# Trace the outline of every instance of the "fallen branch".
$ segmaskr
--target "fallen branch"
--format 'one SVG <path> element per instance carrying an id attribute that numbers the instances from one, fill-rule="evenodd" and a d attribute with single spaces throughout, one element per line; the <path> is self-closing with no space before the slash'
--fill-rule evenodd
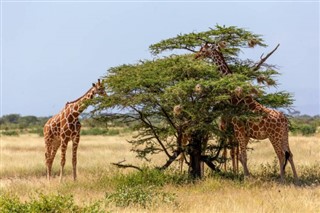
<path id="1" fill-rule="evenodd" d="M 121 164 L 127 160 L 122 160 L 124 161 L 121 161 L 117 163 L 111 163 L 111 164 L 116 166 L 120 168 L 132 168 L 136 169 L 140 171 L 142 171 L 142 169 L 137 166 L 136 166 L 129 164 Z"/>
<path id="2" fill-rule="evenodd" d="M 267 56 L 263 58 L 262 55 L 263 57 L 263 53 L 260 58 L 261 59 L 260 62 L 256 63 L 255 67 L 253 68 L 253 72 L 254 71 L 258 70 L 267 59 L 275 52 L 280 45 L 279 43 L 275 48 L 275 49 L 271 51 L 271 52 L 266 55 Z"/>

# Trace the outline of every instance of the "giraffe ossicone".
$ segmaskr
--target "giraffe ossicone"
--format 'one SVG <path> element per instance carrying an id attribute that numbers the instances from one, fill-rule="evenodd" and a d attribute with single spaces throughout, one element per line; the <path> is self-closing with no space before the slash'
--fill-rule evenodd
<path id="1" fill-rule="evenodd" d="M 62 110 L 57 114 L 50 118 L 44 126 L 43 130 L 44 134 L 45 146 L 45 156 L 47 172 L 47 179 L 50 180 L 51 176 L 52 169 L 52 165 L 56 154 L 61 145 L 61 152 L 60 175 L 60 183 L 62 180 L 63 175 L 66 158 L 66 153 L 68 142 L 72 140 L 72 157 L 73 175 L 73 179 L 76 180 L 77 176 L 76 166 L 77 164 L 77 152 L 78 146 L 80 139 L 80 133 L 81 125 L 77 117 L 88 107 L 86 101 L 92 99 L 96 95 L 106 96 L 105 87 L 99 78 L 97 83 L 92 85 L 92 86 L 84 95 L 77 99 L 71 102 L 67 102 Z"/>

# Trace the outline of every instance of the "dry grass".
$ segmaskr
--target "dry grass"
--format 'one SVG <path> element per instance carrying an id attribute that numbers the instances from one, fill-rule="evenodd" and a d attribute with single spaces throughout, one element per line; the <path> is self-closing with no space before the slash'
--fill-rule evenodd
<path id="1" fill-rule="evenodd" d="M 30 196 L 42 192 L 48 194 L 52 193 L 73 194 L 77 203 L 81 204 L 105 199 L 105 193 L 115 191 L 112 178 L 118 174 L 129 173 L 130 169 L 120 171 L 110 164 L 124 159 L 128 162 L 142 165 L 142 162 L 135 158 L 135 153 L 130 152 L 130 146 L 126 141 L 131 135 L 113 136 L 82 136 L 78 152 L 78 181 L 73 183 L 71 172 L 71 145 L 68 149 L 66 167 L 66 177 L 63 184 L 59 184 L 57 176 L 49 183 L 45 179 L 44 146 L 43 138 L 35 135 L 22 135 L 18 137 L 1 136 L 0 192 L 7 192 L 16 194 L 23 200 L 28 200 Z M 287 184 L 281 184 L 277 181 L 263 179 L 261 175 L 261 168 L 266 165 L 273 166 L 275 159 L 275 154 L 271 145 L 267 140 L 257 143 L 251 143 L 249 147 L 254 148 L 248 154 L 249 169 L 253 172 L 253 177 L 244 181 L 235 178 L 223 178 L 219 176 L 208 177 L 204 180 L 194 183 L 187 183 L 182 185 L 172 184 L 166 184 L 161 190 L 175 195 L 175 201 L 170 203 L 158 204 L 145 209 L 140 207 L 118 207 L 114 205 L 109 205 L 105 208 L 116 212 L 233 212 L 320 212 L 320 188 L 319 171 L 315 172 L 319 175 L 312 179 L 314 183 L 307 186 L 295 186 L 289 180 Z M 320 136 L 307 137 L 293 136 L 290 139 L 290 146 L 293 153 L 298 174 L 304 178 L 310 178 L 307 171 L 320 168 Z M 58 176 L 60 155 L 58 154 L 54 163 L 54 175 Z M 163 163 L 166 158 L 160 158 L 156 161 Z M 290 166 L 286 168 L 290 175 Z"/>

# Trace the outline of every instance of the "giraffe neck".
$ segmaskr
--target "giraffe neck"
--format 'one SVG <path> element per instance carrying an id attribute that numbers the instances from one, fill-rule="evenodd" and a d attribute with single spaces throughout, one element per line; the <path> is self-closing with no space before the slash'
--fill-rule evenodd
<path id="1" fill-rule="evenodd" d="M 95 93 L 94 92 L 94 87 L 93 87 L 87 91 L 84 95 L 77 99 L 71 102 L 68 102 L 66 105 L 66 109 L 67 107 L 71 109 L 72 109 L 72 113 L 76 115 L 77 116 L 83 112 L 87 107 L 86 101 L 92 99 Z"/>
<path id="2" fill-rule="evenodd" d="M 211 48 L 211 52 L 210 57 L 213 61 L 214 63 L 217 67 L 219 72 L 223 75 L 233 74 L 232 73 L 232 72 L 229 68 L 226 62 L 225 61 L 224 57 L 221 52 L 218 46 L 212 46 Z"/>
<path id="3" fill-rule="evenodd" d="M 243 100 L 245 105 L 251 110 L 254 112 L 263 112 L 267 113 L 271 110 L 265 107 L 261 104 L 259 103 L 250 96 L 246 96 Z"/>

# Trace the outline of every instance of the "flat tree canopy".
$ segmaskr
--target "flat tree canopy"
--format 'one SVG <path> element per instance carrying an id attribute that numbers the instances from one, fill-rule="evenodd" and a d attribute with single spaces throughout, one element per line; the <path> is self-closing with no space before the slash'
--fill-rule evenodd
<path id="1" fill-rule="evenodd" d="M 110 68 L 104 78 L 108 94 L 105 98 L 96 100 L 96 112 L 100 113 L 101 118 L 108 120 L 121 120 L 135 126 L 135 135 L 130 142 L 138 157 L 148 160 L 150 156 L 155 154 L 166 155 L 168 160 L 158 168 L 166 169 L 184 149 L 181 145 L 182 135 L 188 135 L 190 140 L 186 150 L 191 159 L 190 168 L 190 174 L 194 177 L 201 177 L 202 169 L 199 164 L 204 161 L 211 169 L 215 170 L 221 161 L 220 152 L 223 145 L 223 139 L 226 132 L 221 132 L 219 125 L 220 116 L 235 117 L 242 119 L 254 119 L 259 116 L 240 106 L 234 106 L 230 101 L 236 89 L 240 87 L 244 95 L 252 96 L 260 103 L 268 107 L 277 108 L 289 107 L 292 103 L 292 99 L 289 93 L 283 92 L 268 93 L 268 87 L 277 85 L 274 77 L 279 74 L 274 65 L 266 64 L 266 60 L 271 54 L 259 61 L 238 58 L 242 49 L 257 46 L 266 46 L 261 36 L 241 28 L 232 26 L 228 27 L 218 25 L 207 31 L 198 33 L 180 34 L 173 38 L 166 39 L 150 46 L 150 52 L 155 56 L 153 60 L 142 60 L 135 64 L 127 64 Z M 225 76 L 219 73 L 217 68 L 211 60 L 206 58 L 200 59 L 195 59 L 195 54 L 204 43 L 216 43 L 222 40 L 228 44 L 222 51 L 224 57 L 233 74 Z M 167 56 L 158 56 L 165 51 Z M 174 113 L 174 108 L 180 111 Z"/>

